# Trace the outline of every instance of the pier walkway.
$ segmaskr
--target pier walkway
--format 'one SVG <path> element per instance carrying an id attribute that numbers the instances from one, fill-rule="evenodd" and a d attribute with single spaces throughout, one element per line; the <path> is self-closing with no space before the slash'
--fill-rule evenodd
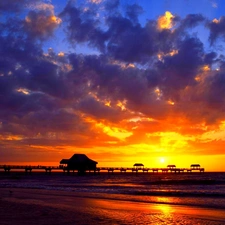
<path id="1" fill-rule="evenodd" d="M 165 168 L 147 168 L 141 167 L 143 168 L 129 167 L 98 167 L 94 170 L 88 171 L 91 172 L 97 173 L 104 172 L 112 173 L 117 172 L 124 173 L 128 172 L 137 173 L 149 173 L 147 172 L 156 173 L 184 173 L 184 172 L 188 173 L 195 172 L 199 172 L 201 173 L 205 171 L 205 169 L 201 167 L 197 164 L 192 164 L 190 168 L 178 168 L 177 169 L 175 165 L 169 165 Z M 32 166 L 12 165 L 0 165 L 0 171 L 2 168 L 4 172 L 5 170 L 5 173 L 8 173 L 13 170 L 24 170 L 26 174 L 30 173 L 31 175 L 32 171 L 43 171 L 47 174 L 49 174 L 53 171 L 61 171 L 69 173 L 72 171 L 73 172 L 75 171 L 67 168 L 69 167 L 63 166 Z"/>

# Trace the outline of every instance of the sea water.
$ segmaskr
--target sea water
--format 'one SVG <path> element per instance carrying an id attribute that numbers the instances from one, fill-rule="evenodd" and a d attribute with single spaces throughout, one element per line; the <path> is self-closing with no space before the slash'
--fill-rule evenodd
<path id="1" fill-rule="evenodd" d="M 214 172 L 196 173 L 185 173 L 179 174 L 165 173 L 167 174 L 140 173 L 136 174 L 128 173 L 123 174 L 119 173 L 109 174 L 105 173 L 95 174 L 92 173 L 81 176 L 74 174 L 69 175 L 61 173 L 44 174 L 44 173 L 33 172 L 31 175 L 25 175 L 22 173 L 12 173 L 10 174 L 0 173 L 0 188 L 27 188 L 36 189 L 59 190 L 76 193 L 79 196 L 118 200 L 124 200 L 149 203 L 170 204 L 178 205 L 195 206 L 220 209 L 225 209 L 225 173 Z"/>

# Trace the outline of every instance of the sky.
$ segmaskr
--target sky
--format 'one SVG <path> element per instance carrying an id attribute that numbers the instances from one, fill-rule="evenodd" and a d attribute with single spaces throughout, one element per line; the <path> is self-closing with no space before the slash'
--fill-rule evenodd
<path id="1" fill-rule="evenodd" d="M 0 1 L 0 164 L 12 164 L 57 165 L 62 158 L 69 158 L 76 153 L 81 153 L 98 162 L 98 166 L 119 166 L 132 167 L 134 163 L 142 163 L 147 167 L 165 167 L 169 164 L 187 168 L 192 164 L 198 163 L 208 171 L 225 171 L 225 51 L 224 47 L 225 37 L 225 2 L 221 0 L 84 0 L 72 1 L 50 0 L 10 0 Z"/>

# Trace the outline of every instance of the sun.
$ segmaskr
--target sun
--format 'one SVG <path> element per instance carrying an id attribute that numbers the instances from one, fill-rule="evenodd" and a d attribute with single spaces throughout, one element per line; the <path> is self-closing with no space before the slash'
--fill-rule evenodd
<path id="1" fill-rule="evenodd" d="M 159 161 L 161 162 L 159 163 L 164 163 L 165 162 L 165 158 L 161 157 Z"/>

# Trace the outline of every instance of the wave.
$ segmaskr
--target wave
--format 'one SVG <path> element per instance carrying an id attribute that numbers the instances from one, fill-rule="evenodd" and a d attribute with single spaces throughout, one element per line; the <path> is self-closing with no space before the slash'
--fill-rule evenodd
<path id="1" fill-rule="evenodd" d="M 134 192 L 129 192 L 130 195 L 148 196 L 152 196 L 169 197 L 202 197 L 220 198 L 225 198 L 225 194 L 224 193 L 204 192 L 194 192 L 174 191 L 132 191 Z M 124 194 L 126 194 L 125 192 Z"/>
<path id="2" fill-rule="evenodd" d="M 216 185 L 225 184 L 225 181 L 221 180 L 213 180 L 209 179 L 205 180 L 187 179 L 189 180 L 158 180 L 154 181 L 140 182 L 137 184 L 148 185 Z"/>

